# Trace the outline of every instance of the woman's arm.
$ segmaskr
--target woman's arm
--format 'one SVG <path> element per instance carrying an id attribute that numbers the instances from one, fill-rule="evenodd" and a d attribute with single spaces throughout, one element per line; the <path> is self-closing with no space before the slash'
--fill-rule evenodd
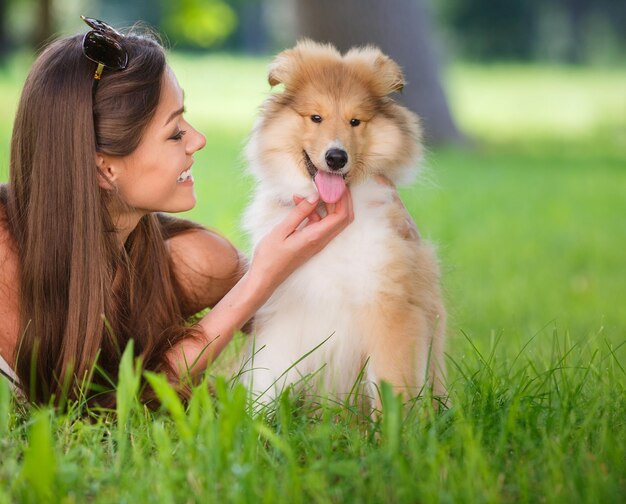
<path id="1" fill-rule="evenodd" d="M 185 319 L 208 307 L 214 307 L 235 285 L 242 277 L 248 268 L 248 259 L 226 239 L 214 232 L 203 228 L 187 230 L 167 240 L 167 244 L 170 256 L 173 272 L 180 290 L 180 300 L 182 313 Z"/>
<path id="2" fill-rule="evenodd" d="M 257 247 L 249 269 L 233 287 L 198 324 L 201 337 L 185 339 L 172 348 L 167 357 L 172 367 L 180 372 L 184 372 L 188 369 L 192 375 L 202 372 L 224 348 L 231 340 L 235 332 L 241 328 L 269 298 L 276 288 L 295 270 L 323 248 L 353 220 L 352 202 L 348 190 L 342 198 L 329 212 L 326 217 L 318 218 L 315 212 L 318 200 L 301 200 L 287 218 L 263 238 Z M 300 229 L 301 222 L 314 215 L 308 224 Z"/>

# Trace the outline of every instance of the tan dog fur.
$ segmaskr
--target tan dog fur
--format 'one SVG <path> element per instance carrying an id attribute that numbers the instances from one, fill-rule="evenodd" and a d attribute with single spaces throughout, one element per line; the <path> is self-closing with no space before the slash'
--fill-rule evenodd
<path id="1" fill-rule="evenodd" d="M 388 96 L 404 86 L 403 73 L 397 64 L 374 47 L 354 49 L 343 55 L 331 46 L 305 41 L 279 54 L 270 66 L 268 78 L 270 85 L 284 84 L 284 91 L 272 94 L 263 107 L 247 148 L 250 170 L 258 180 L 255 197 L 244 219 L 254 243 L 286 215 L 292 205 L 292 194 L 308 195 L 317 190 L 307 169 L 304 151 L 318 170 L 325 169 L 325 154 L 329 146 L 339 145 L 349 154 L 344 178 L 353 195 L 355 221 L 320 253 L 290 277 L 259 312 L 256 319 L 257 347 L 265 346 L 248 369 L 251 388 L 258 394 L 269 392 L 271 381 L 279 388 L 327 365 L 316 384 L 338 396 L 346 394 L 367 360 L 367 379 L 375 383 L 385 379 L 407 397 L 418 395 L 425 385 L 433 387 L 435 395 L 445 395 L 444 337 L 446 316 L 441 297 L 438 263 L 433 248 L 417 236 L 398 232 L 406 226 L 406 213 L 393 188 L 374 180 L 381 175 L 398 185 L 413 180 L 421 154 L 421 133 L 417 117 Z M 293 362 L 328 337 L 332 331 L 333 337 L 319 349 L 281 377 Z M 322 122 L 312 122 L 311 115 L 320 115 Z M 351 126 L 353 118 L 361 122 Z"/>

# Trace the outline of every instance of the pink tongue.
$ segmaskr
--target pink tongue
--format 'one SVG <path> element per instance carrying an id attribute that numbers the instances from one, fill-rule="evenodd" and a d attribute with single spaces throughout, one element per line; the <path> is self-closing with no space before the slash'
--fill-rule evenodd
<path id="1" fill-rule="evenodd" d="M 336 203 L 342 196 L 346 189 L 345 181 L 341 175 L 333 174 L 319 170 L 313 179 L 322 200 L 326 203 Z"/>

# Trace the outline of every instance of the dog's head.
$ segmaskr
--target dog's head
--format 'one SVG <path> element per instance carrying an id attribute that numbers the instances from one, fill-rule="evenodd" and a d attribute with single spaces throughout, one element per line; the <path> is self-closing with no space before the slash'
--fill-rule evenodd
<path id="1" fill-rule="evenodd" d="M 330 203 L 338 200 L 348 184 L 376 174 L 382 174 L 397 182 L 413 168 L 420 153 L 420 129 L 415 115 L 397 104 L 389 97 L 391 93 L 402 90 L 405 83 L 401 68 L 377 48 L 369 47 L 353 49 L 342 56 L 334 47 L 306 40 L 298 43 L 294 48 L 281 52 L 270 65 L 268 79 L 271 86 L 284 85 L 283 91 L 272 95 L 265 105 L 252 137 L 253 155 L 259 162 L 264 177 L 298 177 L 313 180 L 323 200 Z M 293 170 L 294 160 L 298 167 L 297 174 L 287 174 L 286 170 Z"/>

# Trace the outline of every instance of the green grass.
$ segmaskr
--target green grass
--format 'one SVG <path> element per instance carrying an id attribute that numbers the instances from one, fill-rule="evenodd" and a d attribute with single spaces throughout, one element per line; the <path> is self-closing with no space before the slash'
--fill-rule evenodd
<path id="1" fill-rule="evenodd" d="M 4 383 L 0 383 L 0 502 L 29 501 L 280 502 L 622 502 L 626 493 L 626 266 L 626 241 L 626 71 L 552 67 L 454 65 L 446 75 L 455 115 L 473 141 L 470 149 L 439 149 L 428 152 L 423 182 L 400 192 L 424 235 L 438 244 L 450 317 L 448 352 L 451 408 L 436 414 L 426 400 L 405 408 L 383 388 L 383 417 L 366 419 L 353 407 L 285 396 L 271 409 L 253 416 L 245 392 L 224 377 L 210 377 L 214 394 L 199 386 L 186 410 L 157 377 L 149 377 L 166 406 L 162 412 L 149 413 L 134 400 L 137 383 L 130 360 L 124 361 L 117 418 L 103 416 L 90 423 L 80 418 L 80 406 L 65 414 L 27 408 L 12 401 Z M 268 89 L 264 74 L 267 60 L 173 56 L 172 64 L 185 90 L 189 120 L 207 135 L 207 148 L 198 155 L 194 170 L 200 202 L 189 216 L 217 229 L 245 249 L 247 245 L 238 223 L 251 187 L 240 153 L 258 106 Z M 0 180 L 5 179 L 10 125 L 27 62 L 18 59 L 0 73 Z"/>

